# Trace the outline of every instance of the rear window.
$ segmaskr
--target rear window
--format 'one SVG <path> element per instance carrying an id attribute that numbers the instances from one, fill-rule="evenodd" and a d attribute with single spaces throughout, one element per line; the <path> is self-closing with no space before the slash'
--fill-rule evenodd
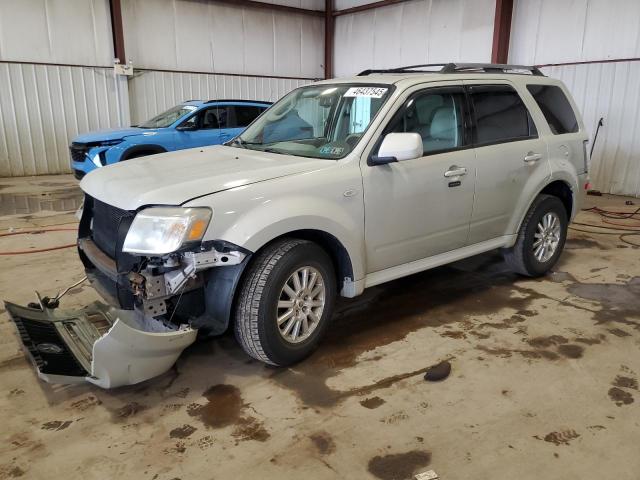
<path id="1" fill-rule="evenodd" d="M 236 123 L 236 127 L 246 127 L 266 109 L 265 107 L 249 106 L 236 106 L 235 109 Z"/>
<path id="2" fill-rule="evenodd" d="M 490 144 L 514 141 L 537 137 L 537 131 L 526 107 L 516 91 L 508 86 L 490 85 L 486 86 L 474 86 L 470 88 L 476 121 L 475 144 Z"/>
<path id="3" fill-rule="evenodd" d="M 575 114 L 569 102 L 561 88 L 551 85 L 533 85 L 527 85 L 528 90 L 531 94 L 540 108 L 553 134 L 577 133 L 579 129 Z"/>

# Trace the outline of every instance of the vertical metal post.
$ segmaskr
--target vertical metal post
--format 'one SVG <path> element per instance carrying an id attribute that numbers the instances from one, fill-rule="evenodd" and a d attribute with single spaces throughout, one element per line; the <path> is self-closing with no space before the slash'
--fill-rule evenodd
<path id="1" fill-rule="evenodd" d="M 124 38 L 123 29 L 122 17 L 121 0 L 109 0 L 111 19 L 111 24 L 114 52 L 114 58 L 117 58 L 121 64 L 126 64 L 126 59 Z"/>
<path id="2" fill-rule="evenodd" d="M 325 42 L 324 63 L 325 79 L 333 78 L 333 64 L 334 42 L 334 23 L 335 21 L 333 13 L 333 0 L 325 0 Z"/>
<path id="3" fill-rule="evenodd" d="M 513 0 L 496 0 L 492 51 L 491 60 L 492 63 L 508 63 L 509 46 L 513 8 Z"/>

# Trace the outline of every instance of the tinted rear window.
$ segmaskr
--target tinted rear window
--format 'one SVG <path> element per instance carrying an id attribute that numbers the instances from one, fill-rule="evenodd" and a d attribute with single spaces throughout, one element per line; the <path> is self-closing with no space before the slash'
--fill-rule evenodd
<path id="1" fill-rule="evenodd" d="M 490 144 L 537 137 L 537 131 L 526 107 L 515 90 L 507 86 L 473 86 L 471 90 L 471 96 L 474 107 L 476 121 L 475 144 Z"/>
<path id="2" fill-rule="evenodd" d="M 556 134 L 573 133 L 579 130 L 576 117 L 570 104 L 563 92 L 559 87 L 550 85 L 527 85 L 527 88 L 536 101 L 549 125 L 552 133 Z"/>
<path id="3" fill-rule="evenodd" d="M 262 107 L 250 106 L 235 106 L 236 122 L 236 127 L 246 127 L 267 108 Z"/>

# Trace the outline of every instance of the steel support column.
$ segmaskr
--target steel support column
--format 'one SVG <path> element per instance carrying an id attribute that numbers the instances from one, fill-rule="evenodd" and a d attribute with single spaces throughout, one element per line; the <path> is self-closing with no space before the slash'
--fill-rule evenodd
<path id="1" fill-rule="evenodd" d="M 494 24 L 493 43 L 492 47 L 491 62 L 502 64 L 508 63 L 509 46 L 513 7 L 513 0 L 496 0 Z"/>
<path id="2" fill-rule="evenodd" d="M 324 54 L 324 63 L 325 79 L 333 78 L 333 67 L 334 45 L 334 27 L 335 23 L 333 7 L 333 0 L 325 0 L 325 31 Z"/>
<path id="3" fill-rule="evenodd" d="M 122 17 L 121 0 L 109 0 L 111 24 L 114 52 L 114 58 L 117 58 L 121 64 L 126 64 L 125 44 L 124 39 Z"/>

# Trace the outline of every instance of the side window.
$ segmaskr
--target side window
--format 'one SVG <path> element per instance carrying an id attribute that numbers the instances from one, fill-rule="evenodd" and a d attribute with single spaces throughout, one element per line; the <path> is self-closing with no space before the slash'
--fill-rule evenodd
<path id="1" fill-rule="evenodd" d="M 537 137 L 537 131 L 526 107 L 516 91 L 508 86 L 471 86 L 470 91 L 475 114 L 476 124 L 474 139 L 475 144 L 488 144 L 520 140 Z"/>
<path id="2" fill-rule="evenodd" d="M 576 133 L 579 129 L 578 124 L 573 110 L 569 102 L 561 88 L 551 85 L 535 85 L 531 84 L 526 86 L 540 108 L 553 134 Z"/>
<path id="3" fill-rule="evenodd" d="M 437 91 L 427 91 L 414 96 L 406 103 L 404 109 L 397 113 L 386 133 L 418 133 L 422 138 L 424 154 L 432 153 L 454 149 L 464 145 L 464 111 L 463 106 L 465 102 L 464 94 L 461 89 L 454 91 L 448 89 Z"/>
<path id="4" fill-rule="evenodd" d="M 180 124 L 180 127 L 184 127 L 188 129 L 197 129 L 199 124 L 200 114 L 196 113 Z"/>
<path id="5" fill-rule="evenodd" d="M 265 110 L 265 108 L 254 106 L 235 106 L 235 119 L 236 121 L 234 127 L 246 127 Z"/>
<path id="6" fill-rule="evenodd" d="M 227 123 L 227 114 L 228 112 L 227 107 L 211 107 L 202 110 L 185 122 L 185 125 L 195 122 L 197 130 L 206 130 L 224 128 Z"/>

